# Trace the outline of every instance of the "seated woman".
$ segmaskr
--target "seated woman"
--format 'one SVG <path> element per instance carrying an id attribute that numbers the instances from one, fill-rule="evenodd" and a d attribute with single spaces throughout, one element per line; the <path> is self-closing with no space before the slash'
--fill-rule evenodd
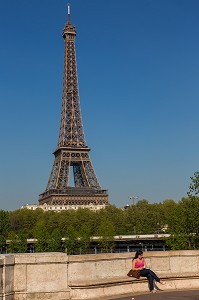
<path id="1" fill-rule="evenodd" d="M 145 277 L 147 277 L 149 285 L 150 292 L 156 292 L 154 289 L 154 280 L 160 283 L 161 284 L 165 284 L 165 282 L 160 279 L 153 271 L 148 268 L 147 269 L 146 263 L 143 257 L 143 251 L 139 250 L 140 251 L 137 251 L 134 258 L 132 262 L 132 269 L 135 270 L 140 270 L 140 276 Z"/>

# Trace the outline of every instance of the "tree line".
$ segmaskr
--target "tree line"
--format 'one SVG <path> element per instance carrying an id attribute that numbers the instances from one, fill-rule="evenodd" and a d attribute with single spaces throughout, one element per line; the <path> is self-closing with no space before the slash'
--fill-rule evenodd
<path id="1" fill-rule="evenodd" d="M 0 210 L 0 251 L 8 240 L 8 252 L 18 252 L 22 253 L 27 251 L 27 239 L 36 239 L 35 248 L 37 252 L 50 251 L 63 251 L 67 250 L 68 255 L 74 253 L 76 249 L 80 249 L 81 253 L 87 253 L 91 242 L 92 237 L 99 237 L 98 241 L 101 247 L 102 251 L 106 252 L 114 248 L 113 235 L 133 235 L 165 233 L 169 233 L 170 237 L 166 241 L 167 246 L 172 250 L 195 249 L 199 249 L 199 172 L 196 172 L 191 179 L 188 196 L 183 198 L 178 202 L 171 199 L 164 200 L 163 202 L 150 204 L 146 199 L 140 200 L 135 204 L 130 206 L 126 209 L 118 208 L 113 205 L 109 205 L 104 209 L 94 212 L 88 209 L 69 210 L 60 212 L 49 211 L 45 212 L 41 209 L 32 210 L 24 209 L 9 211 Z"/>

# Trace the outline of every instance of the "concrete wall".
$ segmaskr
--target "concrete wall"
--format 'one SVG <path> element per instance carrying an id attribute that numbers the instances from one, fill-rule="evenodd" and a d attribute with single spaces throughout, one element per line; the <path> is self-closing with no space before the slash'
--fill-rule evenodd
<path id="1" fill-rule="evenodd" d="M 0 255 L 0 300 L 12 300 L 47 299 L 60 300 L 101 299 L 109 298 L 114 295 L 142 293 L 148 291 L 148 285 L 145 277 L 139 280 L 125 276 L 131 267 L 131 261 L 134 253 L 108 254 L 69 256 L 63 253 L 33 253 L 31 254 L 16 254 Z M 148 266 L 166 281 L 165 289 L 199 288 L 199 251 L 163 251 L 159 252 L 145 252 L 144 254 Z"/>

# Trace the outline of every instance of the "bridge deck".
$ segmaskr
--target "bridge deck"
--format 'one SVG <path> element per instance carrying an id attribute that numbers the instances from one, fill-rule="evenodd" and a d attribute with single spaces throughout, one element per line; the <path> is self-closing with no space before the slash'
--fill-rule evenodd
<path id="1" fill-rule="evenodd" d="M 136 300 L 199 300 L 199 290 L 183 290 L 179 291 L 158 291 L 156 294 L 148 293 L 141 295 L 134 295 L 126 297 L 122 297 L 112 298 L 114 300 L 131 300 L 133 296 L 135 299 Z"/>

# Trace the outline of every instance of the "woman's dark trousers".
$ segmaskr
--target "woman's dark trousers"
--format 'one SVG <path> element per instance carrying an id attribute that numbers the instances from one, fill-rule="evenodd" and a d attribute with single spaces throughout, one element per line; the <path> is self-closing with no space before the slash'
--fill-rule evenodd
<path id="1" fill-rule="evenodd" d="M 148 269 L 144 269 L 140 270 L 140 276 L 145 277 L 147 277 L 149 285 L 150 292 L 151 291 L 154 289 L 154 285 L 153 281 L 155 278 L 155 281 L 160 282 L 160 279 L 152 270 Z"/>

